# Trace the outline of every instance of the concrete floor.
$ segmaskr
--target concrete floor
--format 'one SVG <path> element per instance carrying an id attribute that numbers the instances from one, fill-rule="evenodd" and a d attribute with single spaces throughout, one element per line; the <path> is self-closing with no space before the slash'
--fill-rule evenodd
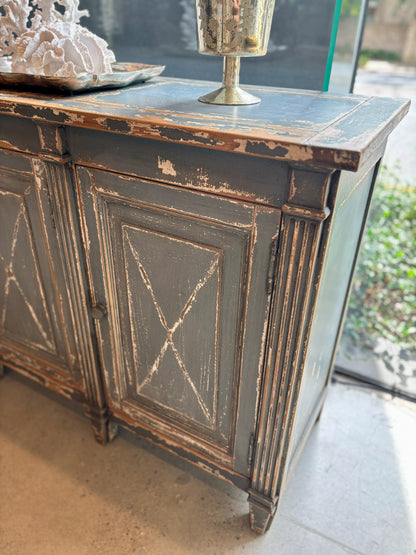
<path id="1" fill-rule="evenodd" d="M 1 555 L 120 554 L 146 553 L 157 554 L 275 554 L 299 555 L 355 553 L 385 555 L 411 555 L 416 553 L 416 405 L 349 385 L 333 384 L 319 424 L 315 427 L 284 492 L 273 526 L 265 536 L 256 536 L 248 527 L 246 494 L 216 479 L 123 431 L 112 444 L 102 447 L 94 441 L 88 420 L 72 408 L 10 371 L 0 382 L 0 551 Z"/>

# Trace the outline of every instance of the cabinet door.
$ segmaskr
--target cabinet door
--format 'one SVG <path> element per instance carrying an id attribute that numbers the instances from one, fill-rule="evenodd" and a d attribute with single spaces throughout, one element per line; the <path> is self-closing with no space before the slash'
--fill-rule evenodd
<path id="1" fill-rule="evenodd" d="M 71 311 L 66 293 L 66 285 L 51 210 L 49 193 L 42 177 L 35 178 L 31 157 L 0 151 L 0 357 L 9 365 L 42 381 L 46 381 L 50 386 L 66 394 L 83 389 L 76 345 L 72 331 Z"/>
<path id="2" fill-rule="evenodd" d="M 103 306 L 97 326 L 110 409 L 116 416 L 203 453 L 208 453 L 217 460 L 243 473 L 247 474 L 250 431 L 254 430 L 256 390 L 268 304 L 266 282 L 271 240 L 278 228 L 278 211 L 268 209 L 260 210 L 251 205 L 100 171 L 78 168 L 79 196 L 94 304 Z M 237 439 L 243 455 L 236 448 Z"/>

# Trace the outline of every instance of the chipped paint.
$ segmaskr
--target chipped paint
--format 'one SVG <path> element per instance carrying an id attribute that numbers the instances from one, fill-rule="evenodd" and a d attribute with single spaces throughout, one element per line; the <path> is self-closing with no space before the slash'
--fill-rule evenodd
<path id="1" fill-rule="evenodd" d="M 290 184 L 288 200 L 290 204 L 290 202 L 296 195 L 297 190 L 296 183 L 297 183 L 296 178 L 296 174 L 294 170 L 292 168 L 292 170 L 290 173 Z"/>
<path id="2" fill-rule="evenodd" d="M 198 168 L 197 171 L 197 176 L 198 182 L 200 186 L 209 186 L 209 175 L 207 171 L 203 168 Z"/>
<path id="3" fill-rule="evenodd" d="M 14 145 L 8 141 L 4 140 L 0 140 L 0 148 L 10 149 L 14 149 Z"/>
<path id="4" fill-rule="evenodd" d="M 161 169 L 162 173 L 165 175 L 167 175 L 175 177 L 177 176 L 177 173 L 174 167 L 172 162 L 170 160 L 164 159 L 160 156 L 158 156 L 158 168 Z"/>
<path id="5" fill-rule="evenodd" d="M 233 151 L 241 153 L 262 156 L 285 160 L 304 162 L 312 161 L 314 158 L 314 153 L 313 148 L 305 145 L 285 144 L 267 140 L 263 141 L 237 138 L 234 141 L 235 147 Z"/>
<path id="6" fill-rule="evenodd" d="M 158 418 L 156 414 L 141 408 L 128 402 L 124 402 L 116 407 L 111 399 L 111 408 L 116 417 L 133 429 L 137 431 L 146 431 L 152 435 L 146 434 L 146 438 L 153 442 L 155 439 L 162 447 L 167 449 L 172 452 L 177 452 L 178 448 L 183 451 L 188 455 L 187 459 L 196 464 L 212 464 L 211 472 L 221 472 L 221 467 L 229 474 L 240 478 L 244 477 L 232 469 L 232 460 L 229 453 L 219 450 L 216 445 L 211 445 L 189 434 L 184 435 L 183 429 L 177 427 L 171 422 Z M 193 460 L 196 454 L 197 460 Z"/>
<path id="7" fill-rule="evenodd" d="M 237 113 L 225 107 L 222 115 L 216 110 L 207 110 L 190 101 L 187 108 L 182 103 L 177 111 L 166 103 L 167 90 L 173 89 L 176 96 L 192 88 L 196 99 L 201 94 L 197 87 L 205 85 L 195 82 L 163 78 L 153 83 L 118 91 L 103 91 L 93 95 L 64 98 L 50 97 L 31 93 L 0 94 L 0 111 L 40 121 L 104 130 L 115 133 L 154 138 L 165 141 L 188 144 L 194 146 L 242 153 L 247 155 L 294 161 L 356 171 L 362 162 L 370 156 L 375 135 L 379 144 L 385 129 L 392 129 L 409 109 L 409 103 L 400 100 L 390 101 L 391 107 L 383 99 L 339 96 L 321 93 L 307 93 L 303 91 L 263 90 L 265 105 L 272 102 L 279 106 L 279 100 L 293 112 L 291 116 L 274 109 L 275 116 L 265 118 L 262 112 L 262 104 L 250 111 L 250 118 L 245 110 L 240 108 Z M 368 122 L 368 130 L 353 124 L 357 117 Z M 319 110 L 322 105 L 327 118 L 314 118 L 314 110 Z M 310 121 L 304 118 L 306 108 L 310 114 Z M 151 101 L 147 91 L 154 86 Z M 332 99 L 338 99 L 334 104 L 338 110 L 332 109 Z M 367 117 L 368 112 L 372 114 L 372 120 Z M 385 112 L 387 116 L 381 116 L 379 112 Z"/>
<path id="8" fill-rule="evenodd" d="M 222 195 L 231 201 L 234 200 L 247 203 L 258 203 L 266 205 L 270 203 L 270 199 L 265 196 L 259 196 L 258 194 L 236 189 L 234 185 L 222 181 L 219 185 L 210 184 L 208 176 L 204 175 L 200 176 L 197 176 L 197 182 L 188 180 L 182 185 L 185 187 L 191 189 L 195 189 L 217 195 Z"/>

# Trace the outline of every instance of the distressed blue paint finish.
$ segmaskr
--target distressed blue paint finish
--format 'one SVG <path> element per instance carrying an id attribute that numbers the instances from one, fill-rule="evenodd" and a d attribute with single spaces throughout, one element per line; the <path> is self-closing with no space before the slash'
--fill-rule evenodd
<path id="1" fill-rule="evenodd" d="M 392 100 L 284 89 L 252 88 L 263 99 L 260 105 L 237 107 L 208 105 L 197 102 L 197 98 L 212 88 L 212 84 L 159 78 L 149 83 L 116 91 L 85 94 L 71 97 L 62 97 L 25 93 L 15 94 L 4 92 L 0 94 L 0 112 L 37 120 L 107 131 L 120 134 L 149 137 L 154 139 L 278 159 L 288 161 L 356 171 L 372 153 L 382 128 L 396 125 L 408 110 L 409 103 L 401 100 Z"/>
<path id="2" fill-rule="evenodd" d="M 9 289 L 14 282 L 4 252 L 0 259 L 0 304 L 0 316 L 7 313 L 7 323 L 18 348 L 0 335 L 0 356 L 15 368 L 68 397 L 80 398 L 88 410 L 97 440 L 104 442 L 114 437 L 116 423 L 132 429 L 249 492 L 251 526 L 263 533 L 270 525 L 291 466 L 322 407 L 375 175 L 389 133 L 410 107 L 406 101 L 273 89 L 255 89 L 263 103 L 245 108 L 200 104 L 196 98 L 213 88 L 211 83 L 158 79 L 147 84 L 122 90 L 67 97 L 0 91 L 0 205 L 3 251 L 15 244 L 13 267 L 27 294 Z M 33 309 L 37 326 L 17 325 L 24 297 Z M 30 209 L 20 225 L 25 232 L 19 239 L 15 223 L 21 214 L 14 188 Z M 72 370 L 68 380 L 53 358 L 65 359 Z M 37 274 L 43 278 L 45 292 L 32 284 Z M 36 260 L 27 253 L 32 236 Z"/>

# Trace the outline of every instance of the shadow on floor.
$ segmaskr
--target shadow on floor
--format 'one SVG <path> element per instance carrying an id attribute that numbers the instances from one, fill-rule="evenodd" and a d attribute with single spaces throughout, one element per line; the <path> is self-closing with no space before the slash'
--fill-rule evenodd
<path id="1" fill-rule="evenodd" d="M 382 397 L 350 387 L 336 385 L 331 388 L 319 425 L 315 427 L 294 471 L 281 501 L 274 524 L 265 536 L 257 536 L 248 527 L 248 506 L 245 493 L 212 477 L 124 431 L 112 444 L 103 447 L 95 443 L 87 419 L 11 371 L 0 382 L 0 551 L 3 555 L 31 554 L 128 554 L 132 553 L 173 554 L 226 554 L 230 553 L 269 554 L 359 553 L 383 555 L 412 553 L 416 548 L 416 477 L 414 471 L 416 464 L 416 413 L 406 402 Z"/>

